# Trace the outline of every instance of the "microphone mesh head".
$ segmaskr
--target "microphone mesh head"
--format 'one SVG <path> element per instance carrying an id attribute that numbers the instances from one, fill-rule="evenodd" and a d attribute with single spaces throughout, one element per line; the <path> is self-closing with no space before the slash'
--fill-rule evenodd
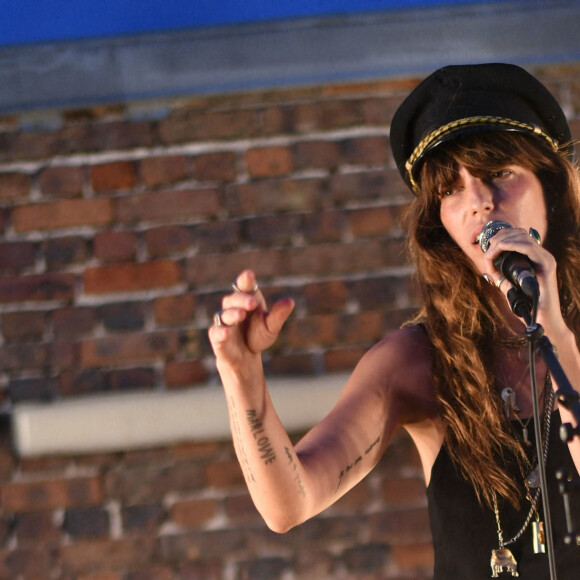
<path id="1" fill-rule="evenodd" d="M 484 254 L 488 249 L 490 240 L 496 233 L 502 229 L 508 229 L 513 227 L 509 223 L 502 221 L 489 221 L 483 228 L 480 234 L 479 241 L 480 246 Z"/>

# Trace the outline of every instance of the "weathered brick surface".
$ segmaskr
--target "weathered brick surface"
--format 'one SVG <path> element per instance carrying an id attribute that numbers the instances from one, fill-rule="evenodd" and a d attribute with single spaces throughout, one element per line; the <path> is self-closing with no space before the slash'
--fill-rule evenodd
<path id="1" fill-rule="evenodd" d="M 419 305 L 417 285 L 411 276 L 400 219 L 411 198 L 391 158 L 388 136 L 393 111 L 420 79 L 407 77 L 373 82 L 208 96 L 152 104 L 154 120 L 136 119 L 127 103 L 52 112 L 61 118 L 52 128 L 33 129 L 15 113 L 3 121 L 0 133 L 0 403 L 37 402 L 137 390 L 195 388 L 216 380 L 206 328 L 237 273 L 246 266 L 255 269 L 268 302 L 291 295 L 297 307 L 265 361 L 268 375 L 294 375 L 306 380 L 316 373 L 352 370 L 369 346 L 410 317 Z M 429 580 L 433 562 L 421 465 L 407 434 L 399 433 L 371 475 L 324 513 L 282 536 L 268 530 L 252 503 L 230 441 L 188 442 L 165 448 L 77 456 L 15 457 L 6 420 L 0 421 L 0 580 L 129 580 Z M 580 66 L 573 64 L 536 69 L 566 103 L 574 136 L 580 137 Z"/>
<path id="2" fill-rule="evenodd" d="M 36 230 L 47 230 L 83 226 L 103 227 L 109 225 L 113 219 L 112 206 L 110 200 L 102 199 L 71 199 L 46 203 L 21 206 L 14 209 L 13 216 L 14 226 L 17 232 L 26 232 Z"/>

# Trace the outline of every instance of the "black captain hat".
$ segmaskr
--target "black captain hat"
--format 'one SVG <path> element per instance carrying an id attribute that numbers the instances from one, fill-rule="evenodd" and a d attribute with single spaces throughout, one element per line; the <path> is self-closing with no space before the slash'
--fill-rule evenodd
<path id="1" fill-rule="evenodd" d="M 573 158 L 574 152 L 571 133 L 565 115 L 555 98 L 536 78 L 520 67 L 512 64 L 492 63 L 471 65 L 452 65 L 437 70 L 420 83 L 403 102 L 393 117 L 390 134 L 391 145 L 395 161 L 402 176 L 414 193 L 418 193 L 417 175 L 426 153 L 441 144 L 462 133 L 486 130 L 502 130 L 522 132 L 534 135 L 548 143 L 553 148 Z"/>

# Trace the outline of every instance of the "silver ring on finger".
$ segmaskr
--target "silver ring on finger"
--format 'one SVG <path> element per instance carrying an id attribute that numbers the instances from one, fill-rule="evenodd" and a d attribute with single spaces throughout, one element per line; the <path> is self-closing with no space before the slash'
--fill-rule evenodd
<path id="1" fill-rule="evenodd" d="M 500 288 L 501 285 L 505 279 L 505 276 L 501 275 L 499 279 L 497 280 L 495 284 L 497 288 Z"/>
<path id="2" fill-rule="evenodd" d="M 257 281 L 253 289 L 249 291 L 245 291 L 241 290 L 237 284 L 237 282 L 232 283 L 232 287 L 234 290 L 236 292 L 254 295 L 258 292 L 259 287 Z"/>
<path id="3" fill-rule="evenodd" d="M 222 318 L 223 310 L 219 310 L 221 311 L 216 312 L 213 317 L 213 322 L 216 327 L 220 327 L 227 326 L 224 322 Z"/>
<path id="4" fill-rule="evenodd" d="M 536 241 L 538 245 L 541 245 L 541 237 L 539 233 L 536 229 L 532 228 L 529 228 L 529 236 Z"/>

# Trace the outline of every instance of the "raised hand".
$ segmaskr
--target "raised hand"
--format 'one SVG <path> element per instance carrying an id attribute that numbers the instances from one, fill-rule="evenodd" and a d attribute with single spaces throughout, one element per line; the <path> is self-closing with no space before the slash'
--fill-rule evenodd
<path id="1" fill-rule="evenodd" d="M 244 270 L 237 278 L 233 286 L 234 292 L 225 296 L 222 300 L 222 310 L 215 314 L 213 324 L 209 330 L 209 336 L 218 364 L 240 365 L 247 361 L 248 356 L 257 355 L 271 346 L 275 341 L 282 327 L 294 308 L 294 301 L 289 298 L 280 299 L 268 310 L 264 297 L 258 286 L 254 272 L 250 270 Z"/>

